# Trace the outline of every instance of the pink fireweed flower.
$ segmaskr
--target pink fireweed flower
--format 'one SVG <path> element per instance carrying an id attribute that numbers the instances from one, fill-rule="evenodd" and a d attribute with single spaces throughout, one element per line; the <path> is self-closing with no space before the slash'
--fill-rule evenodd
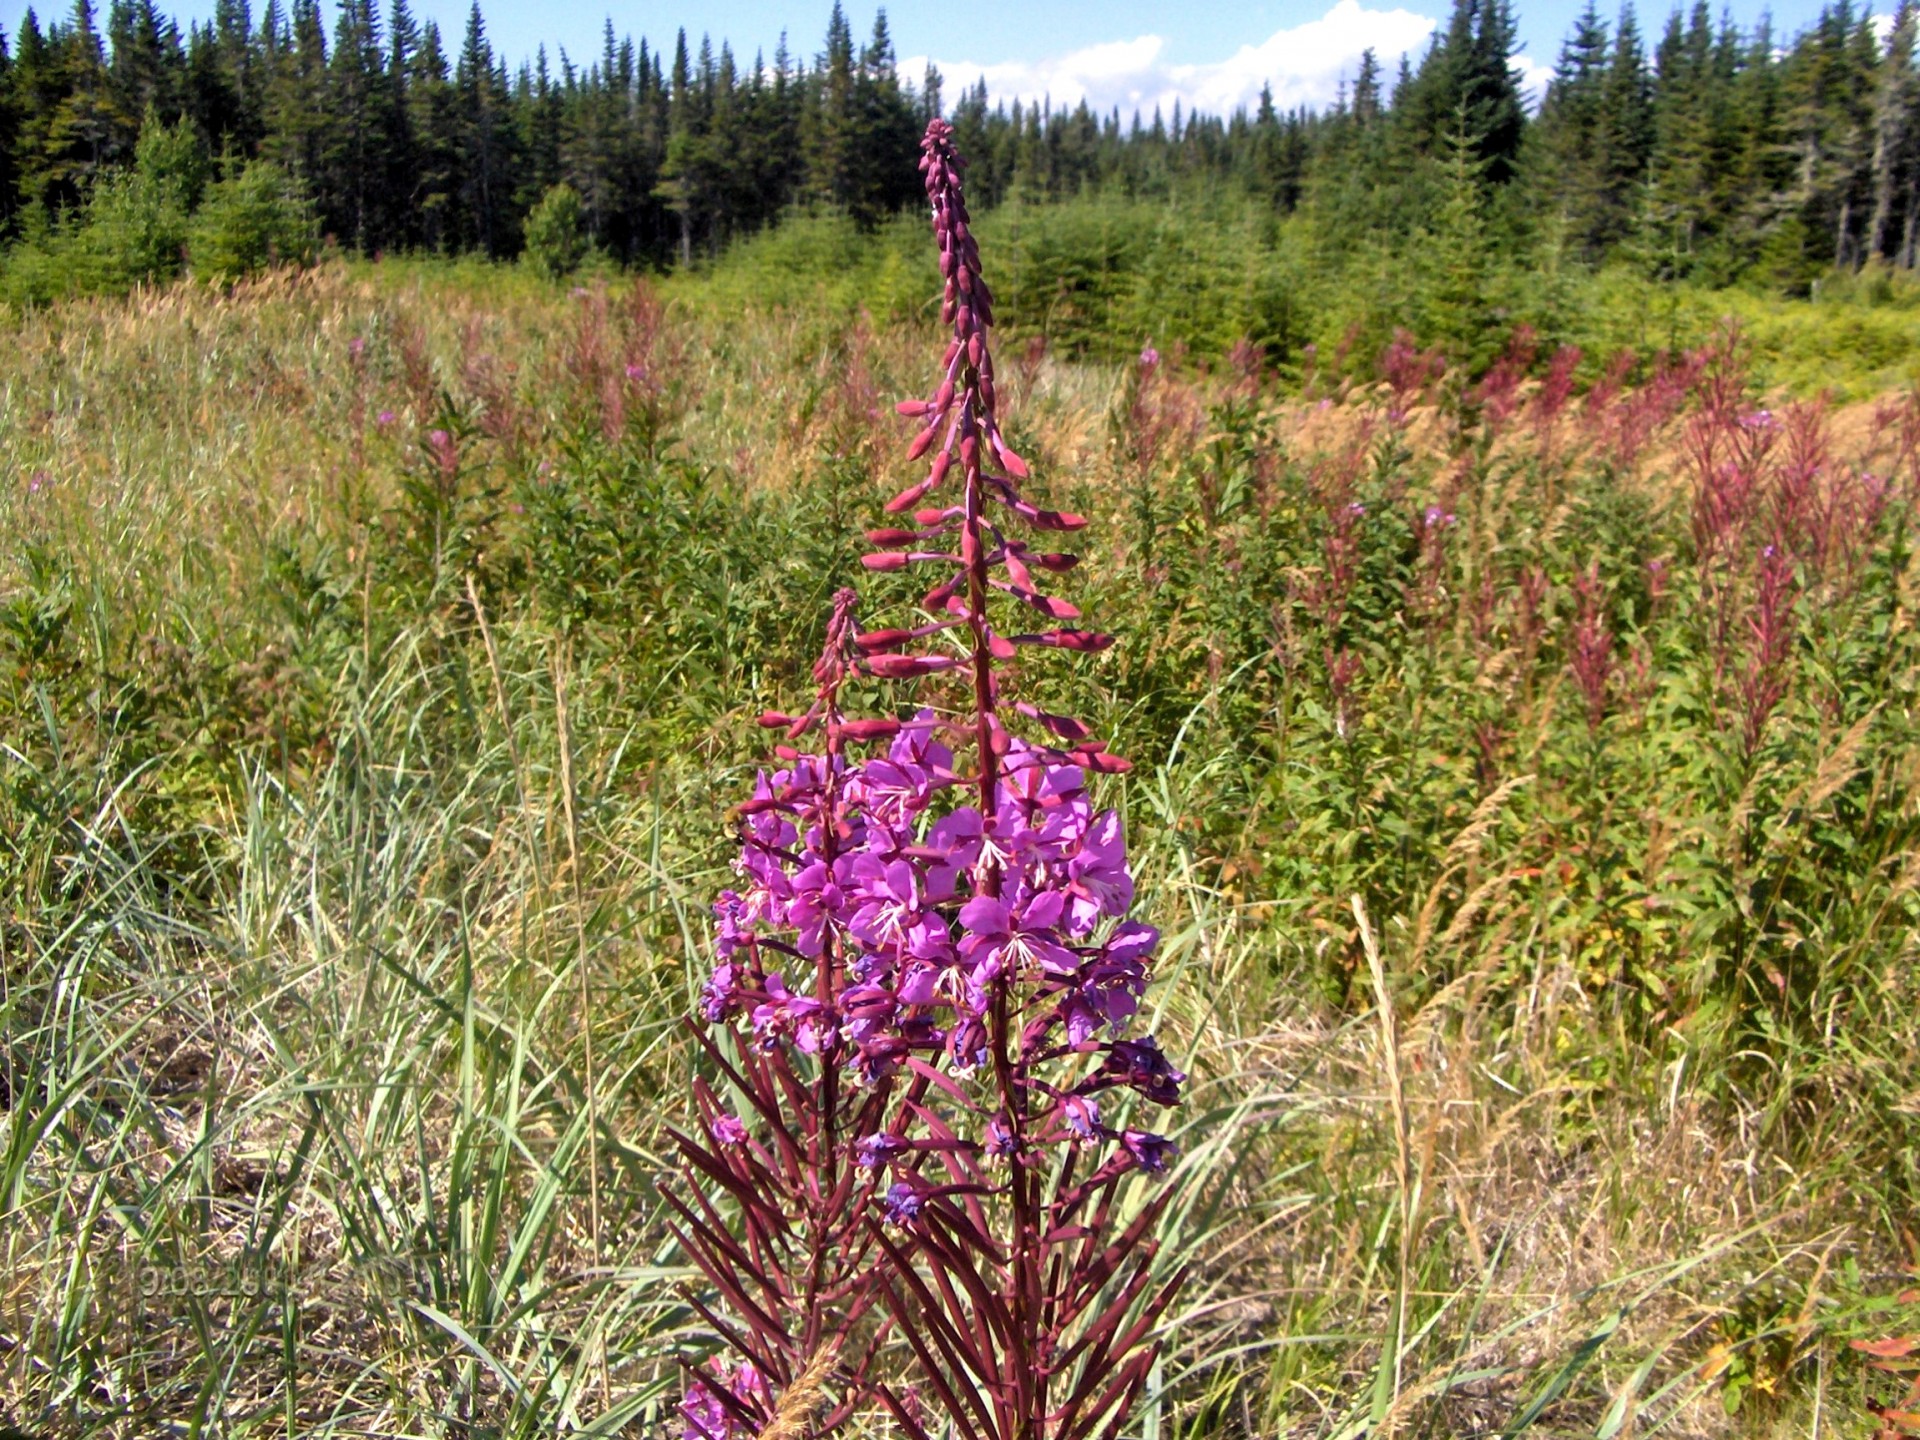
<path id="1" fill-rule="evenodd" d="M 1580 612 L 1574 629 L 1570 667 L 1586 701 L 1588 726 L 1591 733 L 1597 733 L 1604 717 L 1615 663 L 1613 634 L 1608 623 L 1605 591 L 1599 576 L 1597 564 L 1591 564 L 1576 579 L 1576 588 L 1580 598 Z"/>
<path id="2" fill-rule="evenodd" d="M 427 437 L 427 447 L 444 483 L 451 483 L 458 471 L 458 455 L 457 444 L 451 433 L 444 429 L 433 429 Z"/>
<path id="3" fill-rule="evenodd" d="M 856 1162 L 863 1168 L 876 1169 L 890 1162 L 893 1157 L 909 1148 L 907 1140 L 895 1135 L 882 1133 L 864 1137 L 856 1143 Z"/>
<path id="4" fill-rule="evenodd" d="M 731 1368 L 715 1356 L 704 1375 L 690 1378 L 680 1408 L 683 1440 L 751 1440 L 758 1430 L 743 1414 L 743 1406 L 750 1402 L 764 1408 L 771 1400 L 770 1390 L 759 1371 L 750 1361 Z"/>
<path id="5" fill-rule="evenodd" d="M 761 1373 L 796 1374 L 822 1346 L 859 1343 L 841 1316 L 883 1304 L 910 1338 L 929 1333 L 922 1296 L 945 1296 L 938 1346 L 912 1349 L 934 1372 L 1025 1377 L 977 1440 L 1051 1434 L 1066 1380 L 1049 1378 L 1048 1357 L 1070 1342 L 1088 1373 L 1146 1372 L 1155 1324 L 1175 1290 L 1146 1283 L 1156 1242 L 1132 1237 L 1115 1269 L 1115 1187 L 1131 1174 L 1166 1171 L 1174 1146 L 1165 1136 L 1103 1124 L 1099 1095 L 1122 1088 L 1159 1107 L 1177 1103 L 1186 1079 L 1149 1036 L 1132 1034 L 1159 932 L 1128 916 L 1136 894 L 1119 813 L 1099 808 L 1090 786 L 1127 768 L 1082 722 L 1005 693 L 1021 645 L 1097 654 L 1113 637 L 1077 627 L 1078 609 L 1041 589 L 1077 559 L 1022 537 L 1079 530 L 1086 519 L 1025 498 L 1028 467 L 1001 433 L 989 337 L 994 313 L 945 120 L 927 127 L 922 163 L 943 283 L 941 318 L 951 330 L 928 394 L 895 407 L 916 426 L 907 455 L 926 469 L 886 506 L 896 522 L 869 532 L 868 571 L 921 569 L 932 577 L 918 613 L 889 628 L 861 629 L 852 591 L 836 594 L 808 708 L 760 716 L 783 740 L 739 811 L 735 881 L 713 904 L 715 964 L 696 1003 L 702 1018 L 748 1043 L 702 1045 L 768 1123 L 748 1145 L 741 1121 L 696 1080 L 709 1142 L 678 1135 L 694 1190 L 720 1179 L 741 1219 L 670 1197 L 687 1251 L 715 1286 L 714 1332 Z M 682 1406 L 692 1440 L 735 1440 L 724 1425 L 769 1419 L 765 1405 L 701 1377 Z M 941 685 L 939 708 L 901 702 L 863 719 L 841 713 L 838 692 L 845 678 Z M 842 1350 L 847 1396 L 834 1413 L 844 1420 L 862 1397 L 879 1399 L 912 1440 L 931 1440 L 918 1408 Z M 988 1295 L 1028 1316 L 1015 1333 L 970 1309 Z M 1149 1238 L 1166 1190 L 1129 1209 L 1129 1236 Z"/>
<path id="6" fill-rule="evenodd" d="M 1163 1137 L 1146 1132 L 1134 1130 L 1122 1131 L 1121 1143 L 1128 1156 L 1143 1169 L 1154 1172 L 1164 1171 L 1170 1158 L 1175 1152 L 1175 1147 Z"/>
<path id="7" fill-rule="evenodd" d="M 882 1204 L 887 1219 L 894 1224 L 904 1227 L 911 1225 L 919 1216 L 924 1204 L 923 1196 L 910 1183 L 902 1181 L 892 1185 L 883 1198 Z"/>

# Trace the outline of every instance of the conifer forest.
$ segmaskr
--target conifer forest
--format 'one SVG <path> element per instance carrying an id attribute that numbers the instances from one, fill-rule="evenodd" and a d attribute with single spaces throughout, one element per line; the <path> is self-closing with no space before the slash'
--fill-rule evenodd
<path id="1" fill-rule="evenodd" d="M 300 184 L 321 233 L 357 254 L 412 250 L 514 257 L 525 243 L 528 215 L 555 185 L 571 187 L 587 240 L 621 264 L 681 263 L 772 225 L 795 206 L 829 206 L 869 225 L 917 201 L 916 146 L 927 117 L 950 112 L 977 203 L 1054 201 L 1098 192 L 1148 198 L 1206 190 L 1242 193 L 1274 217 L 1311 209 L 1334 237 L 1407 235 L 1443 206 L 1449 162 L 1461 165 L 1582 263 L 1624 256 L 1655 272 L 1723 283 L 1744 276 L 1800 291 L 1825 267 L 1913 266 L 1920 235 L 1920 83 L 1915 74 L 1916 8 L 1903 3 L 1888 24 L 1842 0 L 1797 35 L 1739 26 L 1701 1 L 1663 16 L 1587 9 L 1565 39 L 1537 109 L 1520 92 L 1510 0 L 1459 0 L 1427 50 L 1389 65 L 1368 51 L 1333 107 L 1279 112 L 1267 93 L 1251 112 L 1146 114 L 1010 105 L 978 88 L 950 94 L 938 73 L 899 75 L 884 10 L 862 41 L 836 4 L 820 49 L 737 56 L 721 36 L 634 41 L 607 24 L 601 54 L 496 55 L 477 0 L 459 36 L 417 22 L 403 0 L 382 16 L 371 0 L 350 0 L 330 18 L 316 0 L 270 1 L 257 18 L 246 0 L 222 0 L 214 20 L 182 29 L 150 0 L 114 0 L 103 21 L 89 0 L 60 17 L 26 12 L 17 35 L 0 39 L 0 223 L 16 236 L 76 214 L 101 180 L 134 167 L 146 129 L 188 126 L 204 173 L 265 160 Z"/>

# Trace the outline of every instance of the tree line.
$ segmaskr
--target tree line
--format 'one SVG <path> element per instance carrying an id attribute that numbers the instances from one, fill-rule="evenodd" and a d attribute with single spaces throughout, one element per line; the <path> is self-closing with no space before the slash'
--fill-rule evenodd
<path id="1" fill-rule="evenodd" d="M 517 254 L 541 199 L 564 186 L 584 239 L 621 263 L 685 262 L 804 205 L 833 206 L 871 224 L 916 202 L 916 138 L 931 113 L 949 113 L 979 201 L 1046 201 L 1110 188 L 1139 197 L 1234 186 L 1282 216 L 1305 210 L 1325 239 L 1407 240 L 1432 232 L 1466 186 L 1494 249 L 1548 245 L 1587 263 L 1621 259 L 1656 274 L 1722 283 L 1746 277 L 1802 289 L 1826 267 L 1914 266 L 1920 227 L 1920 101 L 1915 0 L 1904 0 L 1889 26 L 1842 0 L 1791 39 L 1712 17 L 1706 0 L 1672 13 L 1649 45 L 1630 5 L 1610 21 L 1590 2 L 1566 39 L 1543 98 L 1530 110 L 1514 63 L 1517 30 L 1509 0 L 1458 0 L 1426 51 L 1389 75 L 1370 51 L 1330 107 L 1279 111 L 1267 89 L 1255 106 L 1225 116 L 1007 104 L 976 84 L 943 105 L 941 76 L 901 77 L 883 10 L 863 44 L 836 3 L 819 53 L 740 59 L 727 44 L 678 36 L 670 52 L 605 31 L 601 55 L 586 63 L 542 50 L 515 70 L 493 49 L 477 2 L 456 48 L 403 0 L 340 0 L 329 24 L 317 0 L 270 0 L 256 21 L 247 0 L 221 0 L 212 20 L 182 29 L 147 0 L 112 0 L 103 30 L 91 0 L 75 0 L 70 15 L 44 25 L 29 9 L 15 37 L 0 36 L 0 226 L 17 235 L 78 217 L 105 181 L 133 166 L 144 131 L 192 134 L 218 172 L 259 160 L 294 178 L 324 232 L 345 248 Z"/>
<path id="2" fill-rule="evenodd" d="M 16 226 L 34 208 L 50 217 L 77 212 L 101 178 L 132 163 L 143 127 L 190 124 L 215 156 L 269 162 L 303 182 L 324 233 L 363 253 L 404 248 L 510 256 L 519 250 L 524 216 L 553 185 L 573 187 L 592 242 L 625 263 L 687 257 L 772 221 L 795 202 L 822 201 L 869 220 L 896 211 L 917 195 L 916 141 L 937 95 L 901 81 L 883 12 L 862 46 L 836 7 L 822 53 L 810 64 L 781 49 L 744 67 L 726 44 L 691 47 L 683 30 L 670 54 L 605 31 L 603 53 L 587 66 L 541 53 L 514 72 L 493 49 L 477 2 L 455 51 L 432 21 L 417 22 L 405 0 L 379 15 L 372 0 L 341 0 L 330 33 L 317 0 L 270 1 L 256 23 L 246 0 L 221 0 L 213 20 L 183 32 L 148 0 L 113 0 L 103 34 L 91 0 L 76 0 L 69 18 L 43 27 L 30 9 L 10 47 L 0 35 L 0 223 Z"/>

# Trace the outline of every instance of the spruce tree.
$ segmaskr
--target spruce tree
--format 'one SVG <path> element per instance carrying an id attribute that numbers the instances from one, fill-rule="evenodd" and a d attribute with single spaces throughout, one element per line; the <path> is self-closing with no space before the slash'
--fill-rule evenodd
<path id="1" fill-rule="evenodd" d="M 389 94 L 389 65 L 372 0 L 341 0 L 327 80 L 327 123 L 318 182 L 314 188 L 324 227 L 363 253 L 381 244 L 388 234 L 388 189 L 397 105 Z"/>
<path id="2" fill-rule="evenodd" d="M 421 26 L 420 44 L 408 62 L 407 110 L 416 163 L 409 210 L 416 217 L 418 240 L 431 250 L 448 251 L 458 248 L 462 239 L 459 216 L 460 160 L 461 136 L 457 101 L 437 24 L 430 20 Z"/>
<path id="3" fill-rule="evenodd" d="M 130 157 L 129 131 L 137 131 L 138 116 L 130 120 L 118 111 L 91 0 L 75 0 L 70 24 L 52 49 L 59 96 L 49 115 L 45 132 L 41 195 L 51 209 L 76 209 L 94 184 L 116 162 Z"/>
<path id="4" fill-rule="evenodd" d="M 459 179 L 456 234 L 462 247 L 473 248 L 491 258 L 514 252 L 517 216 L 511 211 L 514 188 L 513 148 L 504 75 L 498 74 L 478 0 L 470 8 L 465 37 L 454 75 L 457 145 L 454 151 Z"/>
<path id="5" fill-rule="evenodd" d="M 14 91 L 12 58 L 3 28 L 0 28 L 0 240 L 12 234 L 19 203 L 19 177 L 17 165 L 18 117 Z"/>

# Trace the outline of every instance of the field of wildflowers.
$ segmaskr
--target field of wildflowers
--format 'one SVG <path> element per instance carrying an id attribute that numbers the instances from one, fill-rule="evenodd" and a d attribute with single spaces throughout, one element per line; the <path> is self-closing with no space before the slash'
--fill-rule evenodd
<path id="1" fill-rule="evenodd" d="M 1763 394 L 1739 330 L 1678 354 L 1546 352 L 1522 329 L 1477 377 L 1405 333 L 1307 352 L 1281 384 L 1250 345 L 1202 358 L 1134 337 L 1119 363 L 1060 354 L 1016 311 L 986 341 L 995 254 L 953 207 L 943 223 L 951 306 L 876 320 L 827 306 L 738 307 L 718 279 L 554 287 L 513 271 L 380 264 L 49 309 L 8 335 L 0 556 L 0 1415 L 26 1435 L 1034 1435 L 1245 1436 L 1898 1434 L 1920 1304 L 1906 1288 L 1920 1167 L 1915 555 L 1920 401 Z M 1076 557 L 1028 546 L 1027 530 L 1073 533 Z"/>

